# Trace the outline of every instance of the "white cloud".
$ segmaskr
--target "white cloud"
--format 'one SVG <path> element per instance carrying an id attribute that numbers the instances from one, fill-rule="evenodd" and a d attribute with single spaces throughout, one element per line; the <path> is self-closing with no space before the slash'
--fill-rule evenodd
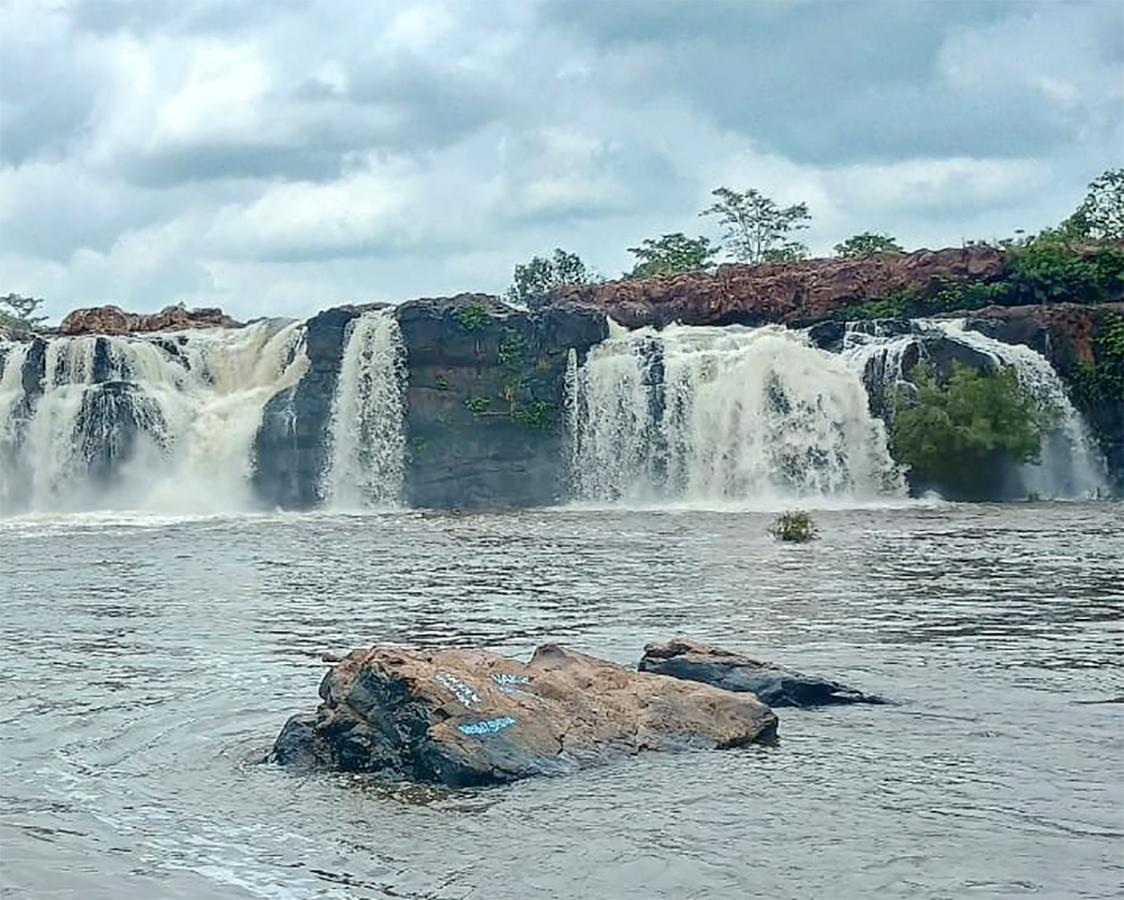
<path id="1" fill-rule="evenodd" d="M 851 4 L 678 4 L 653 0 L 628 4 L 408 2 L 228 3 L 194 0 L 123 5 L 87 0 L 52 6 L 20 0 L 0 6 L 0 287 L 46 296 L 56 316 L 72 306 L 112 300 L 148 310 L 175 301 L 224 304 L 240 316 L 307 313 L 327 303 L 473 290 L 502 290 L 515 263 L 560 245 L 610 275 L 629 266 L 627 247 L 663 231 L 717 232 L 699 213 L 714 186 L 758 187 L 782 203 L 808 202 L 814 218 L 806 240 L 819 252 L 857 230 L 891 231 L 910 244 L 936 245 L 1051 225 L 1073 209 L 1087 180 L 1117 160 L 1124 133 L 1121 31 L 1124 13 L 1116 4 L 977 3 Z"/>

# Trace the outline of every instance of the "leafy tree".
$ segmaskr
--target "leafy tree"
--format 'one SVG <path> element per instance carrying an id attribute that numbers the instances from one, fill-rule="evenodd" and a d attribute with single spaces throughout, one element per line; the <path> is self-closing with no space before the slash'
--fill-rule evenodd
<path id="1" fill-rule="evenodd" d="M 566 285 L 590 284 L 596 279 L 578 255 L 556 248 L 551 258 L 535 256 L 528 263 L 517 265 L 514 270 L 512 284 L 505 295 L 510 302 L 533 308 L 541 307 L 552 289 Z"/>
<path id="2" fill-rule="evenodd" d="M 688 238 L 682 233 L 668 233 L 654 239 L 645 239 L 639 247 L 628 248 L 629 252 L 639 260 L 625 277 L 636 278 L 698 270 L 707 268 L 718 251 L 706 237 Z"/>
<path id="3" fill-rule="evenodd" d="M 925 483 L 937 484 L 956 496 L 972 498 L 986 496 L 1003 465 L 1038 461 L 1043 432 L 1052 422 L 1056 411 L 1043 409 L 1022 391 L 1013 369 L 1007 367 L 991 373 L 982 373 L 955 361 L 947 384 L 939 384 L 927 363 L 916 366 L 910 376 L 913 383 L 900 388 L 895 396 L 890 430 L 891 448 L 896 460 L 909 466 L 914 477 Z"/>
<path id="4" fill-rule="evenodd" d="M 704 216 L 715 215 L 724 228 L 726 247 L 736 259 L 753 264 L 768 261 L 799 259 L 807 255 L 807 246 L 790 238 L 793 232 L 807 228 L 811 217 L 806 204 L 801 203 L 783 208 L 754 188 L 739 192 L 720 186 L 712 192 L 718 201 L 699 214 Z"/>
<path id="5" fill-rule="evenodd" d="M 1086 196 L 1073 214 L 1063 222 L 1061 228 L 1062 236 L 1103 241 L 1115 241 L 1124 240 L 1124 168 L 1108 169 L 1089 184 Z"/>
<path id="6" fill-rule="evenodd" d="M 879 253 L 903 253 L 905 249 L 890 235 L 868 232 L 864 232 L 855 235 L 834 246 L 834 251 L 837 256 L 855 258 L 867 257 Z"/>
<path id="7" fill-rule="evenodd" d="M 5 326 L 20 330 L 31 330 L 46 321 L 47 316 L 35 315 L 45 301 L 41 298 L 35 298 L 12 293 L 0 298 L 0 326 Z"/>

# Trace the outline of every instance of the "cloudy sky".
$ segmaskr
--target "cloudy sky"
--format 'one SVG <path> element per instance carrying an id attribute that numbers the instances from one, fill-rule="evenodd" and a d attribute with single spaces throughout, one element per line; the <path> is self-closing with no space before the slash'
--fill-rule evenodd
<path id="1" fill-rule="evenodd" d="M 173 302 L 221 305 L 237 315 L 304 315 L 329 305 L 476 290 L 503 291 L 514 264 L 556 246 L 572 249 L 608 276 L 629 266 L 628 246 L 664 231 L 717 234 L 698 214 L 714 186 L 757 187 L 782 202 L 807 201 L 815 220 L 806 240 L 817 253 L 857 230 L 890 231 L 909 247 L 946 245 L 1053 224 L 1073 209 L 1089 179 L 1124 157 L 1124 4 L 1113 2 L 723 2 L 719 0 L 418 2 L 262 0 L 0 0 L 0 289 L 45 296 L 54 317 L 75 306 L 109 302 L 144 311 Z"/>

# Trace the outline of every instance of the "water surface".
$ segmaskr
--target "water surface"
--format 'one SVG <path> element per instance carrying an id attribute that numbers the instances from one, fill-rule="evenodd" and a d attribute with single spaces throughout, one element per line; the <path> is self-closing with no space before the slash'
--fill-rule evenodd
<path id="1" fill-rule="evenodd" d="M 225 898 L 828 897 L 1117 897 L 1124 874 L 1124 703 L 1120 650 L 1124 587 L 1119 504 L 1028 504 L 822 511 L 822 540 L 811 546 L 776 545 L 764 532 L 770 516 L 753 512 L 557 510 L 469 516 L 424 513 L 176 519 L 101 516 L 0 520 L 0 590 L 5 614 L 0 711 L 0 882 L 5 897 Z M 741 751 L 644 756 L 573 776 L 455 794 L 340 775 L 300 776 L 258 762 L 290 712 L 314 708 L 324 655 L 386 640 L 419 646 L 482 646 L 518 656 L 551 639 L 622 662 L 636 662 L 645 642 L 679 634 L 728 645 L 898 699 L 898 706 L 781 712 L 779 746 Z"/>

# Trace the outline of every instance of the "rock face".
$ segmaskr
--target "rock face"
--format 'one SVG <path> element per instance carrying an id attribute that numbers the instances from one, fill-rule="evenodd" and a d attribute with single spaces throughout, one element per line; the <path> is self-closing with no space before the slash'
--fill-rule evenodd
<path id="1" fill-rule="evenodd" d="M 484 507 L 541 505 L 556 502 L 564 494 L 564 397 L 567 360 L 571 349 L 581 361 L 590 347 L 607 337 L 607 322 L 599 312 L 584 307 L 558 306 L 537 314 L 515 309 L 488 295 L 466 294 L 454 297 L 411 301 L 398 306 L 397 315 L 407 356 L 408 384 L 406 403 L 407 436 L 410 459 L 406 489 L 410 504 L 425 507 Z"/>
<path id="2" fill-rule="evenodd" d="M 538 648 L 528 664 L 479 651 L 450 650 L 424 651 L 383 648 L 353 652 L 328 673 L 320 686 L 321 705 L 316 714 L 293 716 L 278 737 L 270 758 L 283 765 L 320 766 L 456 787 L 504 783 L 536 775 L 556 775 L 648 750 L 726 749 L 774 738 L 777 717 L 757 699 L 690 682 L 641 673 L 549 643 Z"/>
<path id="3" fill-rule="evenodd" d="M 698 272 L 563 288 L 552 294 L 551 303 L 579 303 L 594 306 L 627 327 L 663 326 L 677 321 L 689 325 L 764 324 L 773 322 L 801 327 L 828 318 L 848 304 L 889 296 L 900 291 L 925 291 L 937 280 L 953 282 L 987 280 L 1001 276 L 1003 255 L 991 247 L 972 246 L 901 254 L 882 254 L 862 259 L 820 259 L 750 266 L 738 264 L 720 266 L 714 274 Z"/>
<path id="4" fill-rule="evenodd" d="M 327 435 L 334 393 L 339 375 L 348 325 L 366 310 L 379 306 L 337 306 L 307 320 L 305 350 L 309 360 L 309 369 L 298 384 L 275 395 L 267 402 L 260 427 L 255 438 L 253 479 L 257 495 L 268 505 L 294 509 L 308 509 L 321 501 L 321 477 L 326 468 L 328 447 Z"/>
<path id="5" fill-rule="evenodd" d="M 780 707 L 786 706 L 805 707 L 834 704 L 867 703 L 880 704 L 886 701 L 844 685 L 815 676 L 804 675 L 775 665 L 685 639 L 678 638 L 664 644 L 652 643 L 646 645 L 638 670 L 710 685 L 729 691 L 752 693 L 769 706 Z"/>
<path id="6" fill-rule="evenodd" d="M 140 314 L 126 312 L 115 305 L 74 310 L 65 317 L 58 332 L 66 336 L 89 334 L 116 335 L 215 327 L 222 328 L 240 327 L 241 324 L 216 308 L 186 309 L 183 305 L 169 306 L 154 314 Z"/>

